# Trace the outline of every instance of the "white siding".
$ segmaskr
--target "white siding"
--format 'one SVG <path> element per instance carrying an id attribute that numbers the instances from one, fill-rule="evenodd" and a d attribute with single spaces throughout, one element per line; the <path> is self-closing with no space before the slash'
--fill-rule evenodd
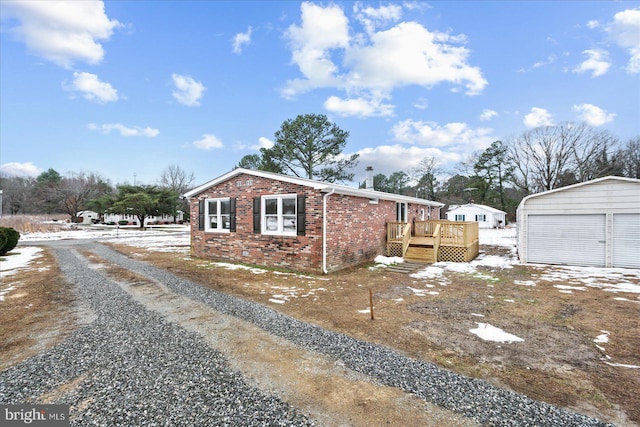
<path id="1" fill-rule="evenodd" d="M 613 215 L 613 246 L 612 267 L 640 268 L 640 213 L 636 214 L 617 214 Z"/>
<path id="2" fill-rule="evenodd" d="M 614 177 L 606 177 L 592 181 L 529 196 L 522 200 L 517 210 L 517 225 L 518 253 L 522 262 L 551 263 L 560 263 L 574 265 L 611 266 L 639 268 L 640 248 L 640 220 L 637 219 L 640 214 L 640 180 Z M 548 240 L 546 246 L 547 255 L 541 255 L 539 246 L 541 243 L 538 226 L 540 219 L 530 219 L 540 216 L 555 217 L 556 221 L 566 223 L 566 227 L 573 227 L 572 221 L 582 225 L 583 229 L 595 233 L 592 238 L 580 236 L 582 230 L 574 229 L 576 235 L 573 247 L 568 247 L 556 240 L 562 239 L 555 234 L 547 235 Z M 582 221 L 585 215 L 594 215 L 604 218 L 604 226 L 595 231 Z M 600 251 L 594 243 L 595 238 L 604 240 L 604 251 Z M 584 262 L 591 258 L 594 263 L 588 264 Z M 600 260 L 604 252 L 604 262 Z M 566 219 L 558 219 L 562 215 Z"/>
<path id="3" fill-rule="evenodd" d="M 489 208 L 482 205 L 470 204 L 457 207 L 446 212 L 447 220 L 456 221 L 462 221 L 459 216 L 464 215 L 464 221 L 476 221 L 476 217 L 479 215 L 485 215 L 485 221 L 478 221 L 480 228 L 494 228 L 500 225 L 499 221 L 501 221 L 501 225 L 505 225 L 506 214 L 504 212 Z"/>
<path id="4" fill-rule="evenodd" d="M 600 215 L 531 215 L 528 219 L 529 226 L 528 231 L 528 262 L 533 263 L 605 267 L 605 214 Z"/>

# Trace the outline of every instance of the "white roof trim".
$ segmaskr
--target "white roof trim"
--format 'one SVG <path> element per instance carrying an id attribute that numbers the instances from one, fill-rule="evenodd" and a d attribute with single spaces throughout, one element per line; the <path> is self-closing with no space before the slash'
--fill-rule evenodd
<path id="1" fill-rule="evenodd" d="M 529 195 L 522 199 L 518 207 L 518 210 L 525 205 L 528 200 L 553 193 L 563 191 L 597 183 L 608 180 L 617 181 L 636 183 L 640 183 L 639 179 L 615 176 L 607 176 L 592 180 L 574 184 L 568 186 L 556 188 L 551 190 L 546 191 Z"/>
<path id="2" fill-rule="evenodd" d="M 330 183 L 295 177 L 269 172 L 245 169 L 241 168 L 237 168 L 193 189 L 184 194 L 183 197 L 188 198 L 192 197 L 222 182 L 229 180 L 238 175 L 243 174 L 286 182 L 294 184 L 313 188 L 322 192 L 333 192 L 338 194 L 362 197 L 372 199 L 380 199 L 408 203 L 414 203 L 440 207 L 445 205 L 443 203 L 407 196 L 364 189 L 359 189 L 343 185 Z"/>
<path id="3" fill-rule="evenodd" d="M 505 214 L 507 213 L 503 211 L 490 206 L 478 204 L 470 203 L 469 204 L 461 205 L 457 205 L 453 207 L 452 207 L 446 212 L 452 212 L 459 209 L 464 208 L 477 208 L 478 210 L 482 210 L 493 213 L 498 213 Z"/>

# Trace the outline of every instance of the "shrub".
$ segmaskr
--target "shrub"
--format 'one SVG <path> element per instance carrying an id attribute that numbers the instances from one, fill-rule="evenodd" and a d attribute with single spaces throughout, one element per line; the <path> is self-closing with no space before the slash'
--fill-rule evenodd
<path id="1" fill-rule="evenodd" d="M 4 237 L 0 239 L 0 243 L 2 243 L 0 246 L 0 255 L 3 255 L 14 249 L 16 247 L 20 237 L 20 233 L 14 229 L 5 227 L 0 227 L 0 232 Z"/>
<path id="2" fill-rule="evenodd" d="M 123 225 L 128 225 L 129 223 L 129 221 L 127 220 L 119 220 L 118 223 L 120 225 L 125 226 Z"/>

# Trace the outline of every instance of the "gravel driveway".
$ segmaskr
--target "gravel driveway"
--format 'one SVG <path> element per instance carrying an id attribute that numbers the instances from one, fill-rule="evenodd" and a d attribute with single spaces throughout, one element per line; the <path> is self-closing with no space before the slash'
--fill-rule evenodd
<path id="1" fill-rule="evenodd" d="M 119 284 L 108 278 L 77 252 L 78 246 L 57 245 L 53 248 L 63 273 L 77 290 L 84 322 L 69 338 L 53 348 L 0 373 L 0 403 L 39 403 L 44 401 L 71 405 L 72 425 L 196 425 L 252 425 L 322 425 L 317 417 L 311 418 L 273 393 L 263 391 L 241 375 L 221 352 L 213 348 L 201 334 L 188 330 L 139 302 Z M 261 305 L 210 290 L 143 263 L 133 260 L 99 244 L 86 243 L 82 249 L 89 249 L 105 260 L 161 284 L 174 293 L 225 315 L 245 321 L 299 348 L 330 358 L 346 368 L 384 385 L 397 388 L 467 418 L 470 422 L 500 426 L 598 426 L 607 424 L 492 386 L 485 382 L 466 378 L 421 361 L 408 358 L 389 348 L 361 341 L 293 319 Z"/>

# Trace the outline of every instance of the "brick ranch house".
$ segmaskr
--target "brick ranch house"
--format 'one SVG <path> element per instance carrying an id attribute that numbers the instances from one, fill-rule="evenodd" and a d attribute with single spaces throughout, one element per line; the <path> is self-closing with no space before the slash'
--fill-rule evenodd
<path id="1" fill-rule="evenodd" d="M 190 203 L 191 254 L 200 258 L 238 262 L 275 267 L 279 267 L 314 273 L 326 273 L 368 262 L 385 252 L 387 222 L 438 219 L 443 204 L 423 199 L 375 191 L 372 188 L 372 173 L 368 173 L 367 189 L 363 189 L 266 172 L 237 168 L 184 194 Z"/>

